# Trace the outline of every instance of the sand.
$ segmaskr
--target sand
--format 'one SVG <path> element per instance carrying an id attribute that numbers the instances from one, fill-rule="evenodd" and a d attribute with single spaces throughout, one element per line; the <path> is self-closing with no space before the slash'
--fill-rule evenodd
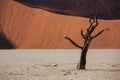
<path id="1" fill-rule="evenodd" d="M 89 20 L 88 18 L 80 17 L 67 16 L 55 14 L 39 9 L 31 8 L 29 7 L 16 2 L 13 0 L 0 0 L 0 32 L 3 32 L 8 40 L 13 46 L 13 47 L 21 49 L 44 49 L 64 49 L 77 48 L 73 46 L 73 45 L 63 38 L 63 34 L 65 34 L 72 38 L 75 42 L 82 46 L 83 44 L 83 40 L 80 35 L 80 30 L 83 29 L 84 31 L 85 32 L 89 25 Z M 120 37 L 116 34 L 120 34 L 120 21 L 119 19 L 117 20 L 99 20 L 99 25 L 95 31 L 95 32 L 93 35 L 100 31 L 101 29 L 106 28 L 110 28 L 110 31 L 105 32 L 102 34 L 92 42 L 90 48 L 94 49 L 101 49 L 99 48 L 106 49 L 120 49 Z M 3 46 L 2 43 L 0 46 Z"/>
<path id="2" fill-rule="evenodd" d="M 89 68 L 91 69 L 83 70 L 79 70 L 81 71 L 76 70 L 76 64 L 56 64 L 42 65 L 38 64 L 26 65 L 9 65 L 3 66 L 5 67 L 0 66 L 0 80 L 120 80 L 120 65 L 108 65 L 103 63 L 101 64 L 97 64 L 99 65 L 93 64 L 95 65 L 89 65 Z"/>
<path id="3" fill-rule="evenodd" d="M 87 57 L 87 61 L 86 70 L 76 70 L 76 65 L 79 59 L 80 51 L 78 50 L 74 50 L 75 49 L 71 50 L 11 50 L 5 51 L 7 50 L 0 51 L 0 80 L 120 80 L 120 54 L 120 50 L 89 50 L 88 56 Z"/>

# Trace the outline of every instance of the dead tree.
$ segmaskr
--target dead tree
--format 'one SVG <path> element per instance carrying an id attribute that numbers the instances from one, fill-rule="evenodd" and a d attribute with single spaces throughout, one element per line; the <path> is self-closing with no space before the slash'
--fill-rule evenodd
<path id="1" fill-rule="evenodd" d="M 89 21 L 90 25 L 88 29 L 87 27 L 87 31 L 85 35 L 83 32 L 83 30 L 81 30 L 81 33 L 80 31 L 82 37 L 84 40 L 84 42 L 83 47 L 78 45 L 78 44 L 75 43 L 72 39 L 65 35 L 64 34 L 64 38 L 68 40 L 75 46 L 81 49 L 81 55 L 79 63 L 77 64 L 77 68 L 78 70 L 83 69 L 85 69 L 86 61 L 86 57 L 89 46 L 92 40 L 101 34 L 105 31 L 110 30 L 108 29 L 103 29 L 95 35 L 93 36 L 91 36 L 91 35 L 95 29 L 98 25 L 99 23 L 98 24 L 98 19 L 95 17 L 91 18 Z"/>

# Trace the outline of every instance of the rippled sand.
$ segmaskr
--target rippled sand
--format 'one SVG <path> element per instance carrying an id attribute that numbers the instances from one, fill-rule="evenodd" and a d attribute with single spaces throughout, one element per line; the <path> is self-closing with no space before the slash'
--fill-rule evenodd
<path id="1" fill-rule="evenodd" d="M 115 65 L 115 64 L 113 65 L 101 63 L 97 64 L 99 63 L 96 64 L 88 65 L 89 69 L 83 70 L 76 70 L 76 64 L 47 64 L 42 65 L 38 64 L 26 65 L 8 65 L 0 66 L 0 80 L 120 80 L 120 65 Z"/>
<path id="2" fill-rule="evenodd" d="M 119 55 L 120 50 L 89 50 L 88 52 L 87 61 L 86 70 L 76 70 L 76 65 L 79 59 L 80 53 L 80 51 L 78 50 L 12 50 L 8 51 L 2 50 L 4 51 L 0 51 L 0 80 L 120 80 L 120 63 L 119 58 L 120 60 L 120 53 Z"/>

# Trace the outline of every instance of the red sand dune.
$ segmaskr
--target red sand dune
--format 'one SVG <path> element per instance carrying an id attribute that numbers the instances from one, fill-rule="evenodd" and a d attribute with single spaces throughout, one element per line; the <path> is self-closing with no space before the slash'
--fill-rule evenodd
<path id="1" fill-rule="evenodd" d="M 47 11 L 42 10 L 28 7 L 18 3 L 12 0 L 0 0 L 0 28 L 1 32 L 3 32 L 8 40 L 17 48 L 24 49 L 36 48 L 39 49 L 54 49 L 59 48 L 59 49 L 75 48 L 72 44 L 63 38 L 63 34 L 65 34 L 72 38 L 75 42 L 81 45 L 83 45 L 83 41 L 80 35 L 80 31 L 82 28 L 85 32 L 85 30 L 89 25 L 88 20 L 90 19 L 80 17 L 76 17 L 59 15 L 47 12 Z M 101 35 L 92 41 L 90 48 L 115 49 L 120 49 L 120 35 L 119 37 L 120 31 L 120 20 L 99 20 L 100 25 L 98 27 L 95 32 L 96 33 L 102 29 L 105 28 L 110 28 L 110 31 L 105 32 Z"/>

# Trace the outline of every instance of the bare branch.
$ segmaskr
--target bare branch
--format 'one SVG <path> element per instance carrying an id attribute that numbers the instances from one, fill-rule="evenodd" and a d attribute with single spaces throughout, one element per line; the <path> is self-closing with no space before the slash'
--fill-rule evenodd
<path id="1" fill-rule="evenodd" d="M 96 16 L 95 16 L 91 18 L 90 18 L 89 22 L 90 24 L 90 28 L 95 22 L 95 26 L 99 25 L 98 24 L 98 20 Z"/>
<path id="2" fill-rule="evenodd" d="M 83 33 L 83 30 L 81 30 L 81 34 L 83 39 L 86 39 L 86 37 Z"/>
<path id="3" fill-rule="evenodd" d="M 111 30 L 107 28 L 108 29 L 104 29 L 99 32 L 94 36 L 93 35 L 92 39 L 95 38 L 101 34 L 105 31 Z"/>
<path id="4" fill-rule="evenodd" d="M 95 18 L 95 25 L 96 27 L 99 23 L 98 24 L 98 20 L 99 19 Z"/>
<path id="5" fill-rule="evenodd" d="M 90 35 L 95 29 L 98 25 L 99 23 L 98 24 L 98 20 L 95 16 L 93 19 L 94 19 L 92 24 L 92 22 L 91 21 L 90 26 L 87 30 L 87 31 Z"/>
<path id="6" fill-rule="evenodd" d="M 81 49 L 83 49 L 83 47 L 82 47 L 77 44 L 71 39 L 67 36 L 65 35 L 64 34 L 64 38 L 68 40 L 75 46 Z"/>
<path id="7" fill-rule="evenodd" d="M 93 17 L 89 19 L 89 23 L 92 24 L 95 22 L 95 17 Z"/>

